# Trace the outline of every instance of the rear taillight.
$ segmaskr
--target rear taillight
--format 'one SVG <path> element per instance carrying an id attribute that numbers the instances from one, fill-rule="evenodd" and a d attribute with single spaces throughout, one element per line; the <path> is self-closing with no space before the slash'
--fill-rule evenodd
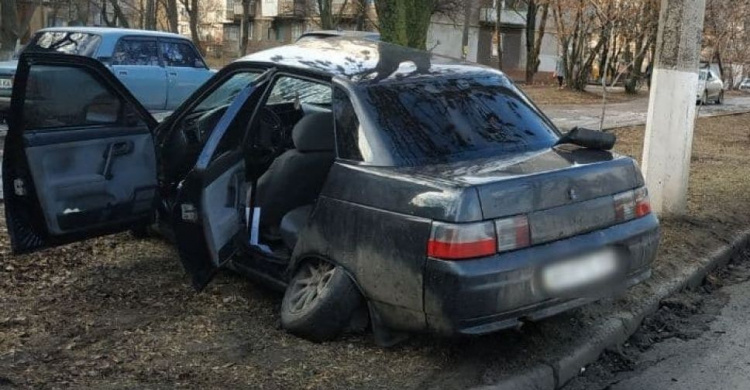
<path id="1" fill-rule="evenodd" d="M 529 246 L 530 242 L 530 236 L 528 218 L 524 215 L 520 215 L 514 217 L 497 220 L 495 222 L 495 226 L 497 231 L 498 243 L 498 251 L 501 252 L 523 248 Z"/>
<path id="2" fill-rule="evenodd" d="M 634 191 L 635 199 L 635 209 L 636 217 L 642 217 L 647 215 L 651 213 L 651 207 L 647 189 L 644 187 L 639 188 Z"/>
<path id="3" fill-rule="evenodd" d="M 497 252 L 497 242 L 494 225 L 491 221 L 486 222 L 465 224 L 452 224 L 433 222 L 431 236 L 428 244 L 427 255 L 434 258 L 452 260 L 468 259 L 487 256 L 491 255 Z"/>
<path id="4" fill-rule="evenodd" d="M 493 255 L 498 252 L 505 252 L 530 246 L 530 232 L 528 218 L 524 215 L 513 217 L 491 221 L 466 224 L 452 224 L 436 222 L 432 223 L 432 230 L 430 239 L 428 243 L 427 255 L 433 258 L 451 260 L 469 259 Z"/>
<path id="5" fill-rule="evenodd" d="M 644 186 L 635 190 L 625 192 L 618 194 L 613 197 L 615 213 L 615 218 L 617 222 L 622 222 L 645 216 L 651 213 L 651 208 L 647 190 Z"/>

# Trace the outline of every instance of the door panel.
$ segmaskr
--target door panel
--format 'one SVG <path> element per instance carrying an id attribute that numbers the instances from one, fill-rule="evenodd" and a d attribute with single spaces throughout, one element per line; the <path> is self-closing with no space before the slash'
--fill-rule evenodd
<path id="1" fill-rule="evenodd" d="M 167 91 L 168 87 L 167 72 L 165 68 L 160 66 L 126 65 L 113 65 L 112 70 L 118 78 L 148 110 L 165 110 L 167 106 Z"/>
<path id="2" fill-rule="evenodd" d="M 203 192 L 201 212 L 205 227 L 205 235 L 211 257 L 214 265 L 218 267 L 222 264 L 222 258 L 228 257 L 225 253 L 223 257 L 221 251 L 231 252 L 231 248 L 226 248 L 233 238 L 240 232 L 242 224 L 241 216 L 244 211 L 244 195 L 246 191 L 244 169 L 244 160 L 240 155 L 235 156 L 226 156 L 233 161 L 226 163 L 217 163 L 223 167 L 216 174 L 220 175 L 206 186 Z M 224 170 L 223 165 L 230 165 L 232 166 Z"/>
<path id="3" fill-rule="evenodd" d="M 156 178 L 156 160 L 151 135 L 146 128 L 132 130 L 132 134 L 123 134 L 111 137 L 104 137 L 94 134 L 88 139 L 69 142 L 47 143 L 39 142 L 45 135 L 34 135 L 39 146 L 27 147 L 26 152 L 28 165 L 41 206 L 51 234 L 58 235 L 84 230 L 113 219 L 147 218 L 151 210 L 151 201 L 155 198 Z"/>
<path id="4" fill-rule="evenodd" d="M 212 131 L 195 165 L 180 184 L 174 207 L 172 211 L 174 228 L 181 260 L 186 271 L 191 275 L 194 288 L 200 291 L 208 284 L 217 270 L 230 260 L 237 249 L 234 239 L 239 239 L 244 232 L 243 225 L 244 203 L 246 191 L 245 184 L 245 151 L 241 144 L 249 121 L 245 115 L 255 111 L 269 79 L 276 71 L 271 69 L 257 78 L 247 86 L 236 96 Z"/>
<path id="5" fill-rule="evenodd" d="M 112 69 L 116 76 L 132 93 L 145 108 L 151 110 L 164 110 L 167 102 L 167 75 L 166 70 L 160 60 L 156 39 L 152 38 L 130 36 L 121 38 L 116 45 L 111 59 Z"/>
<path id="6" fill-rule="evenodd" d="M 28 252 L 128 229 L 148 222 L 153 216 L 157 184 L 156 159 L 152 131 L 156 124 L 148 113 L 103 64 L 90 58 L 62 54 L 36 53 L 21 55 L 14 86 L 8 132 L 5 144 L 3 164 L 3 183 L 6 200 L 6 218 L 14 252 Z M 71 99 L 71 90 L 76 90 L 75 98 Z"/>
<path id="7" fill-rule="evenodd" d="M 167 110 L 173 110 L 181 104 L 200 86 L 212 76 L 212 72 L 209 71 L 199 53 L 189 40 L 159 39 L 159 45 L 162 61 L 166 68 L 167 72 L 168 85 L 167 100 Z"/>

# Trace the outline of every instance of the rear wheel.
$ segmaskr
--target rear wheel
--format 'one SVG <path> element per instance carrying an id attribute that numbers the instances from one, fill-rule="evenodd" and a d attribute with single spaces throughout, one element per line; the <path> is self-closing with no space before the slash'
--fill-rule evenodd
<path id="1" fill-rule="evenodd" d="M 362 299 L 357 287 L 342 268 L 331 263 L 319 260 L 304 262 L 298 269 L 287 288 L 282 302 L 281 313 L 281 324 L 289 332 L 312 341 L 319 342 L 333 339 L 341 333 L 349 324 L 355 312 L 361 305 Z"/>
<path id="2" fill-rule="evenodd" d="M 721 105 L 724 103 L 724 91 L 721 91 L 717 97 L 716 101 L 715 102 L 716 104 Z"/>

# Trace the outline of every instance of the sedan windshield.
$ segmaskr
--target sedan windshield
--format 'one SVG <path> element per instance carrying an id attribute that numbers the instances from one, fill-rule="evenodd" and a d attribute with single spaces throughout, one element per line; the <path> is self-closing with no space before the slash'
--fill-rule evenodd
<path id="1" fill-rule="evenodd" d="M 64 31 L 45 31 L 39 33 L 24 50 L 24 52 L 56 52 L 91 57 L 95 54 L 98 47 L 101 41 L 101 37 L 97 35 L 85 33 Z"/>
<path id="2" fill-rule="evenodd" d="M 482 74 L 481 76 L 457 78 L 435 77 L 373 85 L 365 88 L 364 97 L 368 104 L 368 115 L 377 130 L 383 150 L 390 154 L 388 161 L 380 161 L 388 165 L 415 165 L 446 162 L 537 150 L 553 146 L 559 137 L 557 131 L 549 124 L 512 83 L 499 74 Z"/>

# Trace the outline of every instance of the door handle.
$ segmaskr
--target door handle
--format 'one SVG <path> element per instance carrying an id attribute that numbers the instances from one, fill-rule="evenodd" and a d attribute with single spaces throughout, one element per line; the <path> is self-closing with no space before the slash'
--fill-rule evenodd
<path id="1" fill-rule="evenodd" d="M 169 72 L 169 75 L 172 76 L 177 77 L 177 72 Z"/>
<path id="2" fill-rule="evenodd" d="M 118 73 L 118 75 L 124 76 L 128 75 L 128 72 L 124 70 L 119 70 Z"/>
<path id="3" fill-rule="evenodd" d="M 112 166 L 114 157 L 125 155 L 131 153 L 134 147 L 132 141 L 119 141 L 108 145 L 104 155 L 104 165 L 102 171 L 102 176 L 107 180 L 111 180 L 113 176 L 112 171 Z"/>

